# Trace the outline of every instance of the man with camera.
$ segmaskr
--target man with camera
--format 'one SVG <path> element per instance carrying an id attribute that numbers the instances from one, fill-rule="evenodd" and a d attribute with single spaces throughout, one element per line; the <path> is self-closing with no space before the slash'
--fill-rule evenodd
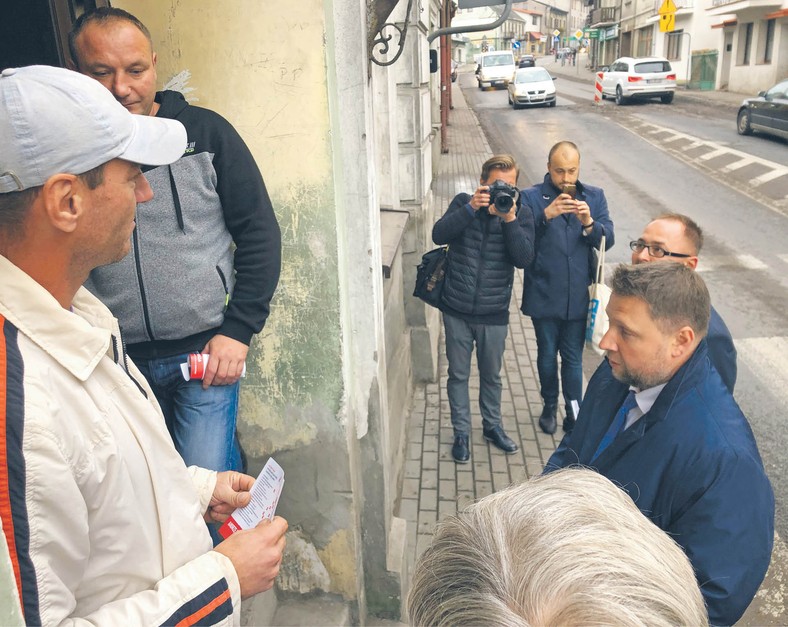
<path id="1" fill-rule="evenodd" d="M 515 267 L 526 268 L 534 258 L 534 223 L 532 213 L 520 204 L 516 186 L 520 170 L 511 155 L 498 155 L 483 163 L 479 186 L 472 195 L 461 193 L 454 198 L 444 216 L 435 223 L 431 235 L 437 245 L 449 244 L 448 267 L 442 297 L 441 310 L 443 314 L 448 371 L 447 391 L 454 434 L 452 454 L 456 463 L 467 463 L 470 457 L 469 440 L 471 425 L 470 402 L 468 384 L 473 347 L 475 342 L 480 381 L 479 404 L 482 417 L 484 438 L 507 454 L 515 453 L 519 447 L 503 430 L 501 411 L 501 383 L 500 372 L 508 327 L 509 309 Z"/>
<path id="2" fill-rule="evenodd" d="M 540 428 L 547 434 L 555 434 L 559 386 L 558 377 L 557 354 L 561 354 L 561 380 L 566 416 L 562 427 L 570 432 L 574 425 L 573 401 L 580 403 L 582 396 L 582 357 L 589 300 L 588 288 L 592 280 L 594 269 L 591 259 L 592 248 L 599 248 L 602 237 L 606 236 L 606 250 L 614 245 L 614 231 L 603 189 L 579 182 L 580 153 L 576 145 L 568 140 L 554 144 L 549 153 L 546 173 L 543 182 L 523 191 L 523 202 L 532 211 L 535 227 L 535 261 L 524 273 L 522 312 L 532 318 L 537 340 L 537 366 L 544 405 L 539 421 Z"/>

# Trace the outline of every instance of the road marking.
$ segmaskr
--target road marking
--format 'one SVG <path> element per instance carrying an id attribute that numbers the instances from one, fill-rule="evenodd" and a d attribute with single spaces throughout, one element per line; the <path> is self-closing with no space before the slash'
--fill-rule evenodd
<path id="1" fill-rule="evenodd" d="M 754 186 L 759 186 L 771 181 L 784 175 L 785 173 L 779 170 L 775 169 L 765 173 L 761 175 L 750 180 L 749 183 Z"/>
<path id="2" fill-rule="evenodd" d="M 723 167 L 718 170 L 722 173 L 729 173 L 733 171 L 756 163 L 752 157 L 748 159 L 742 159 Z"/>
<path id="3" fill-rule="evenodd" d="M 769 266 L 752 255 L 744 254 L 738 254 L 734 255 L 701 255 L 697 270 L 700 272 L 712 272 L 724 267 L 737 267 L 749 270 L 766 270 Z"/>
<path id="4" fill-rule="evenodd" d="M 718 148 L 702 155 L 696 158 L 700 161 L 706 161 L 723 155 L 728 154 L 727 149 L 722 148 Z"/>
<path id="5" fill-rule="evenodd" d="M 786 363 L 788 352 L 788 338 L 784 336 L 750 338 L 734 341 L 737 350 L 738 360 L 746 363 L 748 368 L 758 377 L 761 383 L 775 398 L 778 407 L 788 407 L 788 387 L 786 380 Z"/>
<path id="6" fill-rule="evenodd" d="M 768 268 L 768 266 L 755 257 L 751 255 L 744 254 L 740 254 L 735 256 L 740 265 L 745 268 L 751 270 L 764 270 Z"/>
<path id="7" fill-rule="evenodd" d="M 703 145 L 713 148 L 714 152 L 704 154 L 696 159 L 707 160 L 723 154 L 731 154 L 739 157 L 743 160 L 747 160 L 750 163 L 757 163 L 773 169 L 781 171 L 781 173 L 788 174 L 788 167 L 782 165 L 778 163 L 757 157 L 747 153 L 709 141 L 665 127 L 660 126 L 649 122 L 647 126 L 656 130 L 648 131 L 653 134 L 660 131 L 669 133 L 677 137 L 684 138 L 692 142 L 698 142 Z"/>
<path id="8" fill-rule="evenodd" d="M 625 123 L 619 125 L 641 139 L 672 155 L 691 166 L 704 171 L 717 181 L 759 202 L 768 209 L 785 217 L 788 206 L 788 194 L 779 200 L 759 190 L 765 183 L 788 175 L 788 166 L 752 155 L 715 142 L 703 140 L 697 137 L 632 117 Z M 729 173 L 756 164 L 762 166 L 767 171 L 747 182 L 728 176 Z M 709 165 L 714 158 L 727 156 L 739 157 L 732 162 L 715 167 Z M 697 155 L 689 153 L 700 148 L 706 149 L 705 153 Z M 679 146 L 671 145 L 678 139 L 683 139 L 687 142 Z"/>

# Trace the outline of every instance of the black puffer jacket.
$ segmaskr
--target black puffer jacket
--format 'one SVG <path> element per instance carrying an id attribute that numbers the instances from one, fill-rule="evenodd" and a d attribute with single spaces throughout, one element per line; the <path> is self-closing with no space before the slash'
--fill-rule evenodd
<path id="1" fill-rule="evenodd" d="M 470 322 L 490 324 L 507 324 L 513 279 L 514 267 L 522 268 L 532 263 L 534 252 L 534 226 L 531 212 L 518 210 L 516 220 L 507 224 L 497 216 L 490 215 L 484 208 L 474 212 L 469 203 L 471 196 L 464 192 L 455 197 L 444 216 L 434 224 L 432 235 L 435 244 L 449 244 L 449 267 L 443 293 L 444 311 Z"/>

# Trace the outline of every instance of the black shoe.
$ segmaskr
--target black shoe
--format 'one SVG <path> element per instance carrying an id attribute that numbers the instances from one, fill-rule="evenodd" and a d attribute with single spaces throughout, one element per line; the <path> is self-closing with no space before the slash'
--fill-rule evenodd
<path id="1" fill-rule="evenodd" d="M 455 462 L 463 464 L 468 462 L 470 457 L 469 444 L 469 437 L 466 435 L 456 435 L 452 449 L 452 455 Z"/>
<path id="2" fill-rule="evenodd" d="M 547 434 L 555 434 L 557 427 L 556 416 L 557 410 L 557 406 L 554 404 L 545 404 L 539 419 L 539 425 L 543 432 Z"/>
<path id="3" fill-rule="evenodd" d="M 488 430 L 483 430 L 483 437 L 495 446 L 507 454 L 511 454 L 515 452 L 519 449 L 518 445 L 508 436 L 500 426 L 498 426 Z"/>
<path id="4" fill-rule="evenodd" d="M 566 414 L 562 425 L 564 433 L 570 433 L 573 429 L 575 425 L 576 420 L 571 409 L 567 409 Z"/>

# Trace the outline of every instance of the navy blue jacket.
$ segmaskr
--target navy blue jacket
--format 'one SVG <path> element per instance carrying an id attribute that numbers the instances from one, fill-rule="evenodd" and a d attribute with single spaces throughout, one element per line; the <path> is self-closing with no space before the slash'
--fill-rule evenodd
<path id="1" fill-rule="evenodd" d="M 737 353 L 730 333 L 724 322 L 715 309 L 711 306 L 711 311 L 707 339 L 710 360 L 718 372 L 729 391 L 732 395 L 737 377 Z"/>
<path id="2" fill-rule="evenodd" d="M 757 592 L 770 562 L 774 530 L 774 498 L 750 426 L 710 362 L 704 339 L 691 357 L 668 382 L 649 411 L 613 441 L 593 463 L 593 467 L 627 491 L 640 510 L 682 546 L 691 561 L 708 608 L 710 621 L 715 625 L 731 625 L 739 619 Z M 591 458 L 628 392 L 628 386 L 615 379 L 606 358 L 591 378 L 573 432 L 566 435 L 546 466 L 545 472 L 576 464 L 591 466 Z"/>
<path id="3" fill-rule="evenodd" d="M 577 182 L 577 199 L 583 200 L 589 205 L 594 225 L 590 232 L 584 236 L 581 222 L 573 215 L 559 216 L 548 222 L 545 218 L 544 209 L 560 194 L 547 174 L 542 183 L 522 191 L 524 201 L 533 213 L 536 238 L 536 251 L 534 263 L 524 272 L 524 283 L 522 313 L 534 318 L 557 318 L 563 320 L 573 320 L 586 319 L 589 299 L 588 291 L 595 269 L 591 267 L 590 254 L 591 247 L 599 248 L 602 235 L 606 235 L 606 250 L 614 245 L 614 227 L 609 215 L 605 196 L 602 189 Z"/>
<path id="4" fill-rule="evenodd" d="M 432 235 L 434 242 L 440 245 L 449 244 L 448 269 L 442 294 L 442 311 L 472 323 L 493 324 L 507 324 L 514 272 L 514 267 L 523 268 L 532 262 L 534 255 L 534 229 L 532 214 L 517 204 L 517 220 L 507 223 L 497 216 L 490 215 L 485 207 L 475 212 L 469 204 L 472 197 L 463 192 L 455 197 L 443 217 L 434 224 Z"/>

